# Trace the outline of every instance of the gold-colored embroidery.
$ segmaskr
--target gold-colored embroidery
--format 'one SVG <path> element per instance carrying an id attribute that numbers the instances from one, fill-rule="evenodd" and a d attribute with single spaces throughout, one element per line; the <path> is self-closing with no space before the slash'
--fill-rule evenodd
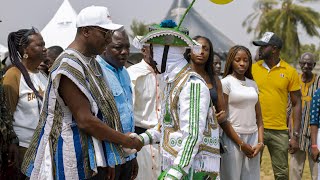
<path id="1" fill-rule="evenodd" d="M 178 95 L 181 91 L 187 80 L 189 80 L 191 75 L 194 75 L 200 78 L 202 78 L 198 75 L 190 71 L 190 67 L 186 65 L 186 67 L 182 69 L 173 84 L 170 84 L 171 88 L 169 91 L 169 94 L 167 94 L 168 98 L 169 98 L 170 114 L 173 121 L 173 127 L 164 127 L 164 140 L 162 146 L 164 150 L 170 154 L 175 157 L 177 157 L 178 152 L 170 145 L 170 140 L 169 138 L 171 133 L 177 132 L 180 128 L 180 123 L 178 111 L 179 106 L 178 108 L 179 95 Z M 211 101 L 207 117 L 206 126 L 205 130 L 202 134 L 206 137 L 213 138 L 211 137 L 212 133 L 212 130 L 217 130 L 218 126 L 217 120 L 215 116 L 215 111 Z M 213 154 L 219 154 L 220 152 L 219 148 L 215 148 L 208 146 L 202 143 L 199 147 L 199 152 L 202 151 L 206 151 Z M 218 173 L 214 173 L 214 174 L 218 175 Z"/>
<path id="2" fill-rule="evenodd" d="M 220 150 L 218 148 L 214 148 L 209 146 L 207 146 L 203 144 L 202 143 L 199 147 L 199 153 L 201 151 L 205 151 L 209 152 L 213 154 L 220 154 Z"/>
<path id="3" fill-rule="evenodd" d="M 170 146 L 169 141 L 169 139 L 170 133 L 175 132 L 177 131 L 173 128 L 166 127 L 168 128 L 164 128 L 164 138 L 163 145 L 162 145 L 164 150 L 171 154 L 172 156 L 177 157 L 178 152 Z"/>

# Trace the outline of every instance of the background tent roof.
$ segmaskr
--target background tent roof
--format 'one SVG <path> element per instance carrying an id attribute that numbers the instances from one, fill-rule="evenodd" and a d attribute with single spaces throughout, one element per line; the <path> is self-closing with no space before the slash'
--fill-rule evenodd
<path id="1" fill-rule="evenodd" d="M 73 8 L 72 7 L 68 0 L 64 0 L 62 4 L 55 14 L 54 16 L 44 28 L 41 32 L 42 35 L 46 44 L 46 47 L 48 47 L 56 45 L 60 46 L 65 49 L 74 39 L 76 34 L 76 20 L 77 14 Z"/>
<path id="2" fill-rule="evenodd" d="M 232 46 L 236 44 L 218 30 L 207 21 L 193 8 L 192 7 L 186 16 L 182 24 L 182 26 L 187 28 L 189 29 L 189 33 L 191 37 L 198 35 L 204 36 L 209 38 L 212 41 L 213 45 L 214 51 L 220 54 L 223 53 L 227 53 Z M 188 0 L 174 0 L 165 18 L 166 19 L 172 19 L 178 24 L 184 13 L 187 8 L 190 4 Z"/>

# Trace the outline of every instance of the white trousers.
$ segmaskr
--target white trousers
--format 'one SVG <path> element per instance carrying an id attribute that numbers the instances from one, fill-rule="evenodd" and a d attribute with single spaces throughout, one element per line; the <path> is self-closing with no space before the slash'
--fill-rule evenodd
<path id="1" fill-rule="evenodd" d="M 139 167 L 139 169 L 138 174 L 136 179 L 139 180 L 156 180 L 160 174 L 161 172 L 161 166 L 159 144 L 156 144 L 152 145 L 147 145 L 142 148 L 141 151 L 138 152 L 137 159 Z"/>
<path id="2" fill-rule="evenodd" d="M 223 155 L 222 153 L 221 161 L 221 165 L 220 176 L 221 180 L 260 180 L 260 153 L 255 157 L 251 159 L 247 158 L 244 153 L 240 151 L 239 146 L 232 141 L 224 132 L 222 135 L 222 139 L 227 150 Z M 243 142 L 248 144 L 252 146 L 252 147 L 258 143 L 258 132 L 251 134 L 238 134 L 243 141 Z"/>

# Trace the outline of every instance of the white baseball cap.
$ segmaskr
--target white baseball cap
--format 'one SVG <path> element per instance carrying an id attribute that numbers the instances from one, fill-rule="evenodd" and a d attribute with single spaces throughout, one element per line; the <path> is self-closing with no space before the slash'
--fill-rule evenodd
<path id="1" fill-rule="evenodd" d="M 92 26 L 96 26 L 100 27 L 104 29 L 111 30 L 117 30 L 123 27 L 123 25 L 113 23 L 111 19 L 111 17 L 107 7 L 99 6 L 90 6 L 81 10 L 77 17 L 76 26 L 77 28 L 81 27 Z"/>

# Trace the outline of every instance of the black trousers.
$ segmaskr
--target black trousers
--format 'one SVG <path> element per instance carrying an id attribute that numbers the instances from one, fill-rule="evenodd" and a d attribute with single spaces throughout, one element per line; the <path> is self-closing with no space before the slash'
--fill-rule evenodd
<path id="1" fill-rule="evenodd" d="M 132 170 L 132 161 L 133 160 L 129 161 L 124 164 L 115 166 L 115 180 L 129 180 L 131 178 Z"/>

